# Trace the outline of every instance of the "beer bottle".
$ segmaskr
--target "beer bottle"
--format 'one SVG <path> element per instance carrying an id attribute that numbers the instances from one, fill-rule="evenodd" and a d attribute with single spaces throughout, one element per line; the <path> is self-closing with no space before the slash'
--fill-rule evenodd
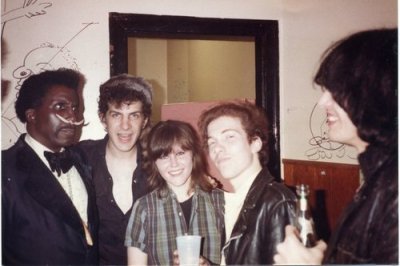
<path id="1" fill-rule="evenodd" d="M 297 209 L 297 214 L 296 212 L 297 217 L 296 226 L 299 231 L 300 235 L 299 234 L 300 239 L 305 247 L 312 247 L 316 244 L 317 236 L 316 236 L 314 224 L 308 202 L 309 186 L 304 184 L 296 185 L 296 192 L 298 196 Z"/>

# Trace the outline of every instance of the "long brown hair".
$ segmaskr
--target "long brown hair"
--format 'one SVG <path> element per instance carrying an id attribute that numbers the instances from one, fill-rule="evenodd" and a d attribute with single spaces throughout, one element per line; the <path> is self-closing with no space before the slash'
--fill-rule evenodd
<path id="1" fill-rule="evenodd" d="M 173 120 L 168 120 L 157 123 L 151 130 L 146 141 L 144 157 L 145 161 L 144 167 L 149 175 L 148 182 L 150 190 L 158 189 L 160 193 L 165 193 L 167 190 L 167 183 L 161 176 L 155 164 L 156 160 L 165 155 L 168 155 L 172 150 L 174 145 L 179 145 L 183 150 L 192 152 L 193 167 L 191 177 L 191 189 L 193 189 L 196 184 L 204 191 L 209 191 L 214 187 L 210 181 L 209 170 L 206 157 L 201 147 L 201 143 L 197 133 L 193 127 L 189 123 Z"/>

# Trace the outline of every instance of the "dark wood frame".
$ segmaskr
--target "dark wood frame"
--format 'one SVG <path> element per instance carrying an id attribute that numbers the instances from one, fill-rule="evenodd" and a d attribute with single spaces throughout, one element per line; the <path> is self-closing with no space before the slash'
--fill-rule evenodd
<path id="1" fill-rule="evenodd" d="M 128 37 L 186 38 L 216 38 L 253 37 L 255 41 L 256 83 L 256 105 L 264 107 L 269 121 L 269 161 L 268 165 L 269 169 L 274 176 L 280 179 L 281 175 L 280 164 L 280 142 L 279 109 L 279 47 L 278 24 L 277 20 L 254 20 L 207 18 L 176 16 L 110 13 L 109 18 L 110 42 L 110 74 L 114 75 L 128 72 L 127 45 Z"/>

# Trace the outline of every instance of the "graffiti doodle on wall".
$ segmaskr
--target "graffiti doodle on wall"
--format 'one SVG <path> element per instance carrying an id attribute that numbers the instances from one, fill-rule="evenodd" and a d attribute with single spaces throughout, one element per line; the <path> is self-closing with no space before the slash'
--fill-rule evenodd
<path id="1" fill-rule="evenodd" d="M 1 17 L 2 29 L 2 38 L 3 36 L 4 29 L 7 23 L 7 22 L 18 19 L 22 18 L 26 18 L 30 19 L 35 17 L 38 16 L 44 15 L 47 13 L 46 9 L 51 7 L 52 3 L 48 2 L 44 2 L 36 0 L 24 0 L 24 2 L 22 6 L 5 12 L 1 14 L 2 18 Z M 4 6 L 5 11 L 7 8 L 7 1 L 5 1 Z"/>
<path id="2" fill-rule="evenodd" d="M 80 35 L 85 30 L 90 26 L 98 23 L 91 22 L 89 23 L 83 23 L 83 27 L 73 36 L 62 45 L 58 45 L 50 42 L 45 42 L 40 45 L 39 46 L 29 50 L 24 57 L 23 62 L 18 67 L 13 70 L 12 76 L 16 81 L 16 85 L 14 89 L 16 95 L 23 82 L 30 76 L 41 72 L 47 70 L 57 69 L 61 67 L 69 68 L 79 70 L 78 64 L 76 59 L 68 48 L 68 45 Z M 3 134 L 6 130 L 6 135 L 10 138 L 6 141 L 11 143 L 25 130 L 15 115 L 13 108 L 14 102 L 12 102 L 7 105 L 3 105 L 2 114 L 2 124 Z"/>
<path id="3" fill-rule="evenodd" d="M 348 157 L 346 158 L 357 159 L 348 150 L 348 146 L 337 142 L 331 141 L 328 136 L 328 128 L 326 122 L 326 116 L 321 119 L 316 114 L 316 110 L 317 104 L 315 104 L 311 112 L 309 119 L 309 128 L 312 136 L 309 140 L 310 149 L 306 150 L 305 154 L 309 160 L 320 160 L 337 158 L 341 158 Z"/>

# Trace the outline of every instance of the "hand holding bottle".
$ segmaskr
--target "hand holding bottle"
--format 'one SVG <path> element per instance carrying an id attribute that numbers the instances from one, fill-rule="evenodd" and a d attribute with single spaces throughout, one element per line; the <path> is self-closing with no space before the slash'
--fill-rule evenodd
<path id="1" fill-rule="evenodd" d="M 295 226 L 289 225 L 285 227 L 285 238 L 283 242 L 277 245 L 277 253 L 274 257 L 275 264 L 282 265 L 318 265 L 322 263 L 324 253 L 327 247 L 326 243 L 321 240 L 317 241 L 314 247 L 310 248 L 306 248 L 299 239 L 299 232 Z"/>

